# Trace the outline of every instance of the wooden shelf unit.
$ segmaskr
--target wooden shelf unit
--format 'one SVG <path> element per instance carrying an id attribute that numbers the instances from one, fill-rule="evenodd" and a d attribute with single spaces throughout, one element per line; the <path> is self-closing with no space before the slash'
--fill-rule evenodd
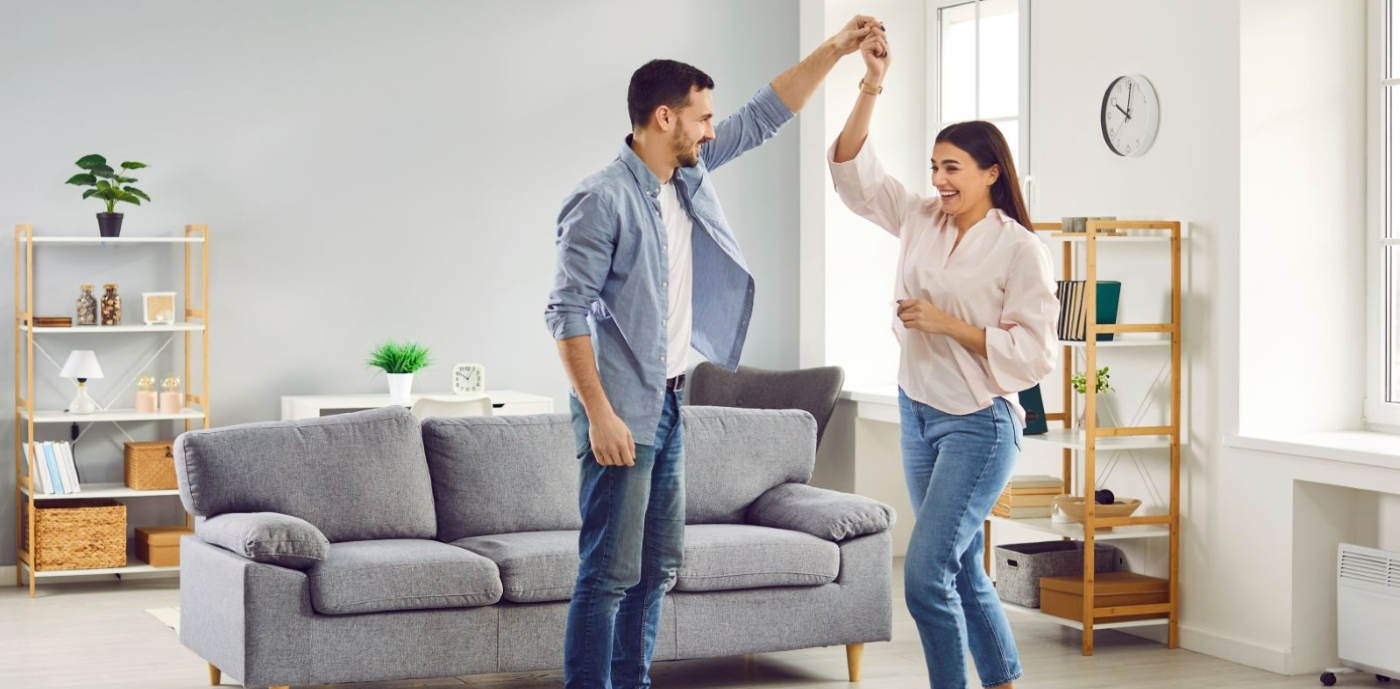
<path id="1" fill-rule="evenodd" d="M 1035 223 L 1032 230 L 1049 233 L 1053 241 L 1062 241 L 1063 279 L 1075 280 L 1074 252 L 1081 243 L 1085 251 L 1084 280 L 1092 287 L 1098 280 L 1099 243 L 1167 243 L 1170 257 L 1171 323 L 1100 325 L 1088 318 L 1085 342 L 1062 342 L 1063 412 L 1046 414 L 1047 421 L 1061 421 L 1065 430 L 1051 430 L 1047 435 L 1025 436 L 1027 443 L 1045 443 L 1061 448 L 1064 494 L 1075 494 L 1072 482 L 1075 452 L 1083 457 L 1083 483 L 1080 495 L 1091 496 L 1095 493 L 1097 452 L 1135 449 L 1166 449 L 1170 457 L 1170 484 L 1168 514 L 1119 518 L 1098 518 L 1092 500 L 1086 500 L 1084 524 L 1053 524 L 1047 519 L 1011 520 L 992 518 L 986 522 L 984 565 L 990 575 L 993 524 L 1012 523 L 1065 539 L 1085 542 L 1083 623 L 1047 615 L 1037 610 L 1007 605 L 1007 609 L 1033 614 L 1082 631 L 1082 650 L 1085 657 L 1094 654 L 1093 630 L 1166 624 L 1169 649 L 1178 647 L 1180 553 L 1181 381 L 1181 223 L 1176 221 L 1087 221 L 1085 233 L 1063 233 L 1059 223 Z M 1074 426 L 1071 378 L 1077 350 L 1083 350 L 1085 371 L 1098 371 L 1098 349 L 1134 346 L 1142 341 L 1170 347 L 1170 425 L 1147 427 L 1099 427 L 1096 416 L 1096 388 L 1090 384 L 1086 390 L 1083 436 Z M 1156 537 L 1169 538 L 1169 604 L 1095 610 L 1094 541 Z M 1166 336 L 1159 340 L 1097 341 L 1097 334 L 1152 333 Z M 1167 618 L 1114 623 L 1113 617 L 1166 612 Z M 1085 288 L 1085 308 L 1088 315 L 1097 313 L 1097 289 Z M 1150 231 L 1151 236 L 1099 234 L 1116 230 Z M 1114 527 L 1112 531 L 1097 533 L 1103 527 Z"/>
<path id="2" fill-rule="evenodd" d="M 15 290 L 15 408 L 16 586 L 23 586 L 27 575 L 30 597 L 34 596 L 37 579 L 88 575 L 178 571 L 178 567 L 154 567 L 132 559 L 127 567 L 52 571 L 33 571 L 34 549 L 38 547 L 35 530 L 36 503 L 63 499 L 100 498 L 122 499 L 179 496 L 176 490 L 135 491 L 120 484 L 87 483 L 82 493 L 66 495 L 35 495 L 32 477 L 36 475 L 33 458 L 26 462 L 23 443 L 31 443 L 31 457 L 38 457 L 35 424 L 184 421 L 185 430 L 210 427 L 208 226 L 186 225 L 183 236 L 149 237 L 34 236 L 31 224 L 16 225 L 14 270 Z M 173 325 L 89 326 L 50 328 L 28 326 L 34 314 L 34 248 L 36 244 L 63 246 L 76 250 L 94 246 L 168 246 L 181 243 L 184 248 L 184 307 L 181 322 Z M 132 410 L 105 410 L 86 415 L 75 415 L 60 411 L 34 409 L 34 352 L 36 335 L 136 334 L 155 332 L 184 334 L 183 365 L 187 407 L 177 414 L 139 414 Z M 202 362 L 199 394 L 190 393 L 193 367 L 190 348 L 198 335 Z M 192 268 L 199 265 L 199 302 L 192 300 Z"/>

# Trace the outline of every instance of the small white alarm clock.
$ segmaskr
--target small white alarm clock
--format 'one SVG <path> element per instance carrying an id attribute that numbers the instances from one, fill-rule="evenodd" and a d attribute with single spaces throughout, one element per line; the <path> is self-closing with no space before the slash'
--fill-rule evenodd
<path id="1" fill-rule="evenodd" d="M 453 366 L 452 389 L 457 394 L 479 393 L 485 391 L 485 369 L 483 365 L 475 363 L 460 363 Z"/>

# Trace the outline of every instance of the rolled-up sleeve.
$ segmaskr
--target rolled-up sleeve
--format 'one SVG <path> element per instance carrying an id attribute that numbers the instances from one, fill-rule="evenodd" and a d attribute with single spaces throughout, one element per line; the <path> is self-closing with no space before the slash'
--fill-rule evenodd
<path id="1" fill-rule="evenodd" d="M 1052 371 L 1059 303 L 1055 293 L 1051 259 L 1047 248 L 1038 241 L 1026 243 L 1010 264 L 999 326 L 986 328 L 986 345 L 991 381 L 1000 394 L 1012 394 L 1035 386 Z"/>
<path id="2" fill-rule="evenodd" d="M 922 197 L 910 192 L 895 178 L 887 174 L 874 152 L 871 141 L 868 137 L 854 158 L 844 163 L 834 162 L 837 142 L 833 142 L 826 155 L 836 189 L 843 203 L 853 212 L 883 228 L 897 237 L 908 213 L 927 201 Z M 941 204 L 941 199 L 934 198 L 934 204 Z"/>
<path id="3" fill-rule="evenodd" d="M 701 155 L 707 168 L 712 171 L 768 140 L 776 134 L 780 128 L 794 117 L 794 112 L 784 104 L 770 84 L 762 88 L 750 101 L 728 116 L 715 127 L 715 138 L 701 147 Z"/>
<path id="4" fill-rule="evenodd" d="M 590 334 L 587 315 L 593 303 L 597 301 L 610 270 L 617 225 L 616 215 L 606 202 L 595 193 L 582 192 L 573 194 L 565 203 L 558 220 L 557 263 L 554 283 L 545 311 L 546 323 L 556 341 Z"/>

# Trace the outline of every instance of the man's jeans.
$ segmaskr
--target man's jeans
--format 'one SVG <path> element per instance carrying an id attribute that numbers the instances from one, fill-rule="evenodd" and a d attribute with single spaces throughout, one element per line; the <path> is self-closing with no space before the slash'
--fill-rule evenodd
<path id="1" fill-rule="evenodd" d="M 569 609 L 565 640 L 565 686 L 569 689 L 630 689 L 651 687 L 648 673 L 661 614 L 663 596 L 675 578 L 684 553 L 685 499 L 683 446 L 678 393 L 668 389 L 654 445 L 636 445 L 635 466 L 599 466 L 589 442 L 589 420 L 580 402 L 571 396 L 571 407 L 580 473 L 580 507 L 582 522 L 579 544 L 581 562 Z"/>

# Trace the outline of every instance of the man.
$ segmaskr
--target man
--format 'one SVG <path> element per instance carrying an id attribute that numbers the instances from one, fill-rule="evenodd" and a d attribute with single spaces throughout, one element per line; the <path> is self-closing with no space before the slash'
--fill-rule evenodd
<path id="1" fill-rule="evenodd" d="M 713 126 L 712 79 L 692 66 L 668 60 L 651 61 L 634 72 L 627 95 L 633 130 L 615 161 L 582 182 L 566 201 L 558 219 L 558 270 L 545 315 L 572 384 L 571 405 L 580 469 L 581 561 L 569 611 L 565 642 L 565 685 L 570 689 L 646 688 L 663 595 L 674 581 L 684 553 L 684 469 L 679 405 L 689 345 L 708 359 L 731 370 L 737 366 L 752 312 L 753 283 L 709 179 L 709 173 L 772 137 L 807 102 L 840 57 L 853 53 L 878 21 L 860 15 L 800 63 L 783 73 L 723 122 Z"/>

